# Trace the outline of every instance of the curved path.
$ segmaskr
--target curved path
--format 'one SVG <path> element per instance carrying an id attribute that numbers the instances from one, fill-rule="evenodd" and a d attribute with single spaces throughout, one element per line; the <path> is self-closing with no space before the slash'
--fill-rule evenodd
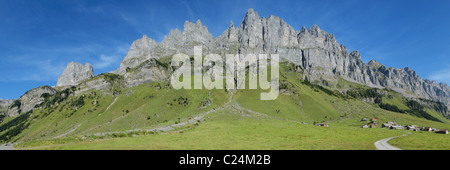
<path id="1" fill-rule="evenodd" d="M 383 139 L 380 140 L 375 142 L 374 144 L 377 150 L 403 150 L 397 147 L 395 147 L 387 143 L 390 140 L 394 138 L 406 136 L 412 133 L 408 132 L 408 134 L 405 134 L 401 136 L 391 137 Z"/>

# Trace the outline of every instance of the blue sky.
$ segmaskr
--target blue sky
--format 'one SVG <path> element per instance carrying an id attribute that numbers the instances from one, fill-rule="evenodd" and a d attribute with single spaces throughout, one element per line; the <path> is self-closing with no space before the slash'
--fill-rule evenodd
<path id="1" fill-rule="evenodd" d="M 359 50 L 365 63 L 373 59 L 389 67 L 403 68 L 409 67 L 417 71 L 419 76 L 450 84 L 450 0 L 429 0 L 425 1 L 403 0 L 346 0 L 282 1 L 208 0 L 151 1 L 147 0 L 0 0 L 0 98 L 13 99 L 18 98 L 28 90 L 43 85 L 55 85 L 57 79 L 69 62 L 74 61 L 84 63 L 88 62 L 93 64 L 95 75 L 117 69 L 133 41 L 145 35 L 159 42 L 174 28 L 182 30 L 185 19 L 194 22 L 199 18 L 215 38 L 227 29 L 231 20 L 238 26 L 249 8 L 253 8 L 261 17 L 267 17 L 272 14 L 282 18 L 297 30 L 304 26 L 308 28 L 316 24 L 323 30 L 335 35 L 339 43 L 346 45 L 349 51 Z"/>

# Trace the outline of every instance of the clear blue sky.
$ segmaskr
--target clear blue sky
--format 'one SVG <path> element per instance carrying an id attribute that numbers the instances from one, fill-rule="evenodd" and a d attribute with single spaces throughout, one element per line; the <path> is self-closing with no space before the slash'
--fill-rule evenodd
<path id="1" fill-rule="evenodd" d="M 194 22 L 199 19 L 206 25 L 215 38 L 227 29 L 231 20 L 238 26 L 249 8 L 253 8 L 261 17 L 267 17 L 271 14 L 281 17 L 297 30 L 304 26 L 308 28 L 316 24 L 322 29 L 335 35 L 339 43 L 344 44 L 349 51 L 356 50 L 360 51 L 364 63 L 374 59 L 388 67 L 404 68 L 409 67 L 417 71 L 419 76 L 450 84 L 450 1 L 446 0 L 354 0 L 266 1 L 224 0 L 220 1 L 200 0 L 170 1 L 125 0 L 0 0 L 0 98 L 13 99 L 18 98 L 28 90 L 43 85 L 55 85 L 58 77 L 70 61 L 93 64 L 95 75 L 117 69 L 133 41 L 145 35 L 159 42 L 174 28 L 182 30 L 185 19 Z"/>

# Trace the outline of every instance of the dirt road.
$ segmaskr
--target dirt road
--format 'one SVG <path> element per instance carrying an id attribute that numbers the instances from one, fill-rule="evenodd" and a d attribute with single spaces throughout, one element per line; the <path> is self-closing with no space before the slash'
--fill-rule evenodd
<path id="1" fill-rule="evenodd" d="M 395 147 L 387 143 L 390 140 L 394 138 L 406 136 L 412 133 L 408 132 L 408 134 L 405 134 L 401 136 L 391 137 L 383 139 L 380 140 L 375 142 L 374 144 L 378 151 L 379 150 L 403 150 L 397 147 Z"/>

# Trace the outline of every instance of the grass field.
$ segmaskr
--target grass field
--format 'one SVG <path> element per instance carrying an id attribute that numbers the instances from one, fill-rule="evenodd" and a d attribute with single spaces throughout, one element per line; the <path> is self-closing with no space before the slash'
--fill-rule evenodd
<path id="1" fill-rule="evenodd" d="M 383 129 L 365 129 L 353 127 L 339 127 L 333 126 L 329 128 L 303 124 L 299 122 L 295 122 L 248 115 L 244 113 L 231 113 L 228 111 L 222 111 L 209 115 L 210 118 L 195 128 L 182 132 L 155 134 L 142 136 L 93 140 L 80 141 L 76 140 L 70 141 L 54 141 L 52 145 L 46 146 L 47 142 L 25 142 L 19 145 L 29 147 L 28 149 L 89 149 L 107 149 L 161 149 L 165 150 L 169 149 L 195 150 L 199 149 L 240 150 L 270 150 L 274 149 L 279 150 L 337 150 L 342 149 L 367 150 L 375 149 L 373 143 L 381 138 L 399 135 L 405 133 L 401 131 L 395 131 Z"/>
<path id="2" fill-rule="evenodd" d="M 413 132 L 412 134 L 405 137 L 397 138 L 394 139 L 389 142 L 392 145 L 407 150 L 450 150 L 450 139 L 449 135 L 441 134 L 437 134 L 433 132 L 424 132 L 421 131 L 417 132 Z"/>

